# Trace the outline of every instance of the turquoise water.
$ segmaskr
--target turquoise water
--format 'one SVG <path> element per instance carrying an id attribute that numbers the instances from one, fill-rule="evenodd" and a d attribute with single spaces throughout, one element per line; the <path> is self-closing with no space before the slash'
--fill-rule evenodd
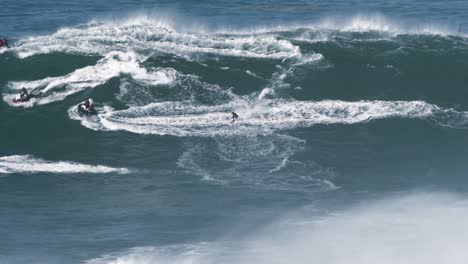
<path id="1" fill-rule="evenodd" d="M 0 50 L 0 88 L 2 99 L 0 110 L 0 263 L 413 263 L 463 263 L 466 259 L 467 181 L 468 75 L 467 4 L 463 1 L 394 1 L 389 3 L 382 1 L 215 1 L 86 1 L 79 4 L 65 1 L 6 1 L 0 7 L 0 34 L 11 38 L 11 48 Z M 91 96 L 97 104 L 98 120 L 77 114 L 76 105 Z M 21 104 L 11 103 L 22 87 L 41 92 L 42 96 Z M 239 113 L 239 119 L 230 125 L 230 112 Z"/>

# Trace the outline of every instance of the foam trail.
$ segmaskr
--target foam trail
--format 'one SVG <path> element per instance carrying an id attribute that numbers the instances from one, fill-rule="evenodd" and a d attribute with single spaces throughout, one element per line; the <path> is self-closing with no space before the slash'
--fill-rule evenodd
<path id="1" fill-rule="evenodd" d="M 36 158 L 30 155 L 14 155 L 12 156 L 6 156 L 0 157 L 0 174 L 23 173 L 55 173 L 59 174 L 76 173 L 91 173 L 95 174 L 102 173 L 117 173 L 124 174 L 130 172 L 130 170 L 125 168 L 116 168 L 100 165 L 90 165 L 66 161 L 48 161 Z"/>
<path id="2" fill-rule="evenodd" d="M 468 114 L 464 112 L 457 112 L 451 109 L 446 110 L 422 101 L 364 101 L 350 102 L 335 100 L 328 100 L 315 102 L 307 101 L 295 101 L 275 99 L 256 100 L 252 101 L 239 99 L 226 104 L 212 106 L 204 105 L 194 105 L 189 102 L 168 102 L 154 103 L 140 107 L 131 107 L 126 110 L 118 110 L 100 115 L 102 127 L 106 130 L 123 130 L 140 134 L 149 134 L 183 136 L 202 136 L 206 137 L 217 136 L 250 135 L 270 134 L 275 131 L 303 127 L 308 127 L 319 124 L 353 124 L 367 122 L 371 120 L 387 118 L 407 118 L 432 119 L 439 124 L 445 124 L 455 127 L 467 121 Z M 233 124 L 229 123 L 229 113 L 234 110 L 241 117 Z M 450 120 L 455 112 L 460 120 L 458 124 L 449 123 L 445 120 Z"/>
<path id="3" fill-rule="evenodd" d="M 85 262 L 89 264 L 179 263 L 206 264 L 222 263 L 229 264 L 257 263 L 261 264 L 274 263 L 291 263 L 295 264 L 316 263 L 343 264 L 350 263 L 373 264 L 377 263 L 388 264 L 394 263 L 409 264 L 419 263 L 436 264 L 442 263 L 465 264 L 468 254 L 466 249 L 468 228 L 464 224 L 468 219 L 467 209 L 468 205 L 466 198 L 437 193 L 421 193 L 367 203 L 359 208 L 352 208 L 340 211 L 333 215 L 311 216 L 303 215 L 287 217 L 262 230 L 246 230 L 237 240 L 173 245 L 154 247 L 150 246 L 133 248 L 126 251 L 105 255 Z"/>
<path id="4" fill-rule="evenodd" d="M 188 173 L 199 176 L 204 180 L 215 184 L 269 190 L 303 192 L 320 192 L 333 190 L 339 188 L 330 181 L 335 175 L 334 171 L 311 161 L 301 162 L 293 159 L 293 155 L 303 150 L 306 141 L 286 135 L 274 134 L 267 136 L 263 136 L 232 138 L 228 140 L 216 139 L 208 143 L 189 145 L 187 149 L 178 159 L 177 165 Z"/>
<path id="5" fill-rule="evenodd" d="M 34 105 L 42 105 L 57 101 L 62 100 L 68 96 L 89 88 L 93 88 L 103 84 L 112 78 L 125 74 L 129 75 L 137 82 L 147 85 L 154 85 L 169 84 L 175 79 L 176 71 L 170 68 L 162 69 L 157 69 L 153 71 L 149 71 L 139 66 L 140 57 L 134 53 L 130 52 L 126 53 L 120 52 L 111 52 L 105 57 L 98 61 L 96 65 L 84 67 L 64 76 L 56 77 L 48 77 L 42 80 L 13 82 L 9 83 L 10 92 L 15 92 L 4 95 L 4 101 L 13 106 L 19 106 L 30 107 Z M 13 104 L 12 100 L 17 94 L 22 87 L 32 90 L 40 91 L 42 95 L 25 103 Z"/>

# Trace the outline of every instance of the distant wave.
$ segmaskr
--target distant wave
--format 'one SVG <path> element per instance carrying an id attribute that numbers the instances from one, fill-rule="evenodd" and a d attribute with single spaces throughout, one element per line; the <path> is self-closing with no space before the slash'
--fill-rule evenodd
<path id="1" fill-rule="evenodd" d="M 105 55 L 112 51 L 126 51 L 131 50 L 141 53 L 150 53 L 156 51 L 172 54 L 183 57 L 189 57 L 195 53 L 200 53 L 230 56 L 283 59 L 300 55 L 300 49 L 289 42 L 271 35 L 264 35 L 260 36 L 248 35 L 243 36 L 201 33 L 188 33 L 178 32 L 164 25 L 143 21 L 133 20 L 127 24 L 117 23 L 91 23 L 85 26 L 72 28 L 64 28 L 49 36 L 32 37 L 18 41 L 11 51 L 15 52 L 21 59 L 37 54 L 45 54 L 55 52 L 82 54 Z"/>
<path id="2" fill-rule="evenodd" d="M 112 51 L 134 51 L 141 54 L 156 51 L 172 54 L 182 57 L 191 57 L 195 54 L 210 54 L 222 56 L 281 59 L 301 57 L 301 52 L 299 48 L 286 38 L 281 37 L 284 32 L 292 33 L 304 29 L 311 31 L 322 40 L 329 40 L 329 35 L 338 32 L 378 32 L 388 34 L 392 36 L 402 34 L 424 34 L 448 36 L 465 36 L 462 32 L 449 26 L 424 23 L 416 24 L 409 24 L 377 14 L 359 15 L 344 17 L 327 17 L 319 20 L 314 23 L 270 26 L 253 25 L 249 28 L 233 29 L 208 29 L 202 26 L 196 27 L 189 25 L 179 24 L 169 19 L 164 20 L 151 18 L 147 16 L 139 16 L 117 21 L 108 20 L 96 21 L 74 27 L 62 28 L 51 35 L 30 37 L 17 41 L 10 50 L 14 52 L 21 58 L 29 57 L 35 54 L 46 54 L 55 52 L 90 55 L 105 55 Z"/>
<path id="3" fill-rule="evenodd" d="M 391 51 L 385 50 L 381 52 L 404 52 L 400 48 L 419 46 L 423 49 L 435 46 L 437 52 L 444 51 L 448 53 L 453 50 L 468 49 L 468 43 L 462 38 L 431 39 L 395 38 L 395 34 L 437 34 L 437 38 L 441 38 L 440 34 L 450 34 L 452 31 L 429 25 L 408 27 L 379 15 L 365 16 L 360 15 L 349 18 L 327 18 L 311 25 L 299 25 L 291 27 L 271 27 L 263 31 L 255 29 L 251 30 L 207 31 L 202 28 L 197 32 L 177 31 L 179 27 L 143 16 L 117 22 L 111 21 L 92 22 L 84 25 L 61 29 L 51 35 L 31 37 L 19 40 L 10 50 L 22 59 L 37 54 L 46 54 L 59 53 L 103 56 L 96 64 L 78 69 L 63 76 L 52 77 L 31 81 L 13 81 L 8 83 L 3 96 L 4 101 L 13 106 L 25 106 L 41 105 L 61 100 L 75 93 L 104 84 L 112 78 L 129 74 L 133 80 L 143 85 L 171 84 L 175 79 L 176 71 L 171 68 L 147 68 L 142 64 L 153 56 L 166 55 L 173 59 L 180 59 L 187 62 L 196 61 L 202 65 L 204 60 L 211 59 L 217 61 L 226 57 L 244 60 L 266 60 L 277 65 L 282 69 L 273 75 L 271 86 L 275 85 L 275 79 L 281 84 L 285 75 L 294 67 L 324 61 L 331 64 L 324 55 L 317 53 L 302 42 L 334 42 L 346 49 L 356 50 L 360 47 L 354 40 L 362 40 L 391 39 Z M 11 101 L 21 87 L 41 91 L 43 96 L 23 104 L 12 104 Z M 249 69 L 243 69 L 246 74 L 262 79 L 259 75 Z M 355 35 L 347 32 L 363 32 L 367 34 Z"/>
<path id="4" fill-rule="evenodd" d="M 12 156 L 8 156 L 0 157 L 0 174 L 24 173 L 55 173 L 59 174 L 76 173 L 90 173 L 94 174 L 99 173 L 118 173 L 122 174 L 129 173 L 131 170 L 124 168 L 116 168 L 100 165 L 90 165 L 67 161 L 49 161 L 37 158 L 30 155 L 14 155 Z"/>

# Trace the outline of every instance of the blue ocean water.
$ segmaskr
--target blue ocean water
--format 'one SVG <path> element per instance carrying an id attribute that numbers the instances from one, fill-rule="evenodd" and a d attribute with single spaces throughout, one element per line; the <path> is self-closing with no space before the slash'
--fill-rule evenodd
<path id="1" fill-rule="evenodd" d="M 0 263 L 331 263 L 465 263 L 467 258 L 468 159 L 468 3 L 464 1 L 264 1 L 55 1 L 0 1 L 0 35 L 9 37 L 10 47 L 0 50 L 0 187 Z M 78 114 L 77 105 L 89 97 L 95 100 L 98 116 L 88 117 Z M 23 103 L 12 103 L 22 87 L 41 95 Z M 237 112 L 239 119 L 231 123 L 230 112 Z"/>

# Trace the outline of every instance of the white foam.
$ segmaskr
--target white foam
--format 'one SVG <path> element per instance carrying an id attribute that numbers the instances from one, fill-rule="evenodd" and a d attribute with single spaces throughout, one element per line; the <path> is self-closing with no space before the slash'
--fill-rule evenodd
<path id="1" fill-rule="evenodd" d="M 419 263 L 464 263 L 468 254 L 463 249 L 468 243 L 467 233 L 468 228 L 459 226 L 468 219 L 467 209 L 468 205 L 466 198 L 443 194 L 430 194 L 426 193 L 400 196 L 374 202 L 365 202 L 359 207 L 337 212 L 332 215 L 323 215 L 319 217 L 296 216 L 283 219 L 281 224 L 274 225 L 267 232 L 255 236 L 261 238 L 251 246 L 260 245 L 262 250 L 255 250 L 254 254 L 242 259 L 239 263 L 245 263 L 249 261 L 257 263 L 268 263 L 273 258 L 280 263 L 310 263 L 310 262 L 338 264 L 351 263 L 360 263 L 364 264 L 379 263 L 385 264 L 396 263 L 408 264 Z M 272 230 L 282 230 L 272 235 Z"/>
<path id="2" fill-rule="evenodd" d="M 275 25 L 265 26 L 259 25 L 248 28 L 234 29 L 230 28 L 217 30 L 213 32 L 228 34 L 238 34 L 242 35 L 249 34 L 269 34 L 307 29 L 312 31 L 313 35 L 307 32 L 296 39 L 301 40 L 305 40 L 313 42 L 328 41 L 330 35 L 339 32 L 375 32 L 386 33 L 392 35 L 404 34 L 427 35 L 440 35 L 444 36 L 451 35 L 467 36 L 462 32 L 460 32 L 458 27 L 456 28 L 447 24 L 424 21 L 420 22 L 409 21 L 399 18 L 388 17 L 380 13 L 358 13 L 350 15 L 332 15 L 321 18 L 313 22 L 301 23 L 291 23 L 280 25 Z"/>
<path id="3" fill-rule="evenodd" d="M 273 95 L 275 93 L 273 89 L 271 88 L 264 88 L 260 93 L 258 96 L 258 97 L 259 100 L 263 99 L 267 96 L 269 95 Z"/>
<path id="4" fill-rule="evenodd" d="M 146 54 L 156 51 L 173 54 L 181 57 L 196 58 L 195 54 L 209 54 L 225 56 L 280 59 L 291 58 L 298 58 L 302 56 L 300 48 L 292 43 L 287 39 L 280 37 L 281 32 L 302 29 L 312 30 L 312 34 L 305 32 L 293 39 L 304 41 L 328 41 L 332 35 L 338 32 L 378 32 L 391 35 L 410 34 L 463 35 L 449 26 L 425 22 L 419 24 L 404 22 L 398 19 L 392 19 L 377 13 L 372 14 L 359 14 L 352 16 L 329 16 L 312 23 L 302 24 L 298 23 L 294 24 L 271 26 L 256 26 L 244 29 L 222 29 L 218 30 L 198 25 L 193 28 L 193 23 L 174 26 L 176 23 L 169 18 L 156 19 L 146 16 L 141 16 L 115 21 L 94 21 L 85 25 L 60 29 L 52 35 L 31 37 L 17 41 L 9 50 L 15 52 L 21 59 L 36 54 L 47 54 L 55 52 L 91 55 L 105 55 L 113 51 L 134 51 L 140 54 Z M 186 28 L 194 29 L 189 33 Z"/>
<path id="5" fill-rule="evenodd" d="M 465 224 L 468 220 L 468 203 L 466 198 L 443 194 L 415 194 L 371 202 L 363 202 L 361 207 L 341 210 L 333 214 L 317 216 L 298 215 L 286 217 L 277 223 L 263 229 L 236 231 L 236 233 L 243 233 L 230 240 L 188 244 L 137 247 L 86 261 L 90 264 L 112 264 L 173 263 L 209 264 L 214 263 L 234 264 L 253 263 L 263 264 L 276 263 L 290 263 L 294 264 L 311 263 L 345 264 L 349 263 L 372 264 L 378 263 L 383 264 L 412 264 L 417 263 L 438 264 L 442 263 L 465 264 L 468 257 L 466 249 L 468 242 L 468 228 Z"/>
<path id="6" fill-rule="evenodd" d="M 345 19 L 327 18 L 318 23 L 317 28 L 332 30 L 348 31 L 357 32 L 379 31 L 384 32 L 399 32 L 400 28 L 397 24 L 390 21 L 385 17 L 376 13 L 371 15 L 359 15 L 349 18 Z"/>
<path id="7" fill-rule="evenodd" d="M 177 165 L 182 168 L 188 173 L 199 176 L 204 180 L 217 184 L 248 188 L 282 191 L 307 192 L 316 192 L 329 191 L 338 188 L 330 180 L 335 176 L 332 168 L 326 168 L 312 161 L 302 162 L 292 159 L 293 155 L 303 150 L 304 141 L 287 135 L 275 134 L 276 135 L 250 137 L 232 138 L 228 140 L 221 139 L 206 143 L 189 145 L 186 151 L 179 157 Z"/>
<path id="8" fill-rule="evenodd" d="M 121 51 L 125 52 L 132 50 L 141 54 L 153 51 L 159 51 L 189 58 L 193 53 L 201 53 L 228 56 L 259 58 L 268 58 L 279 59 L 301 57 L 300 49 L 286 40 L 278 38 L 273 35 L 235 35 L 227 36 L 222 34 L 198 33 L 185 33 L 176 31 L 166 25 L 149 21 L 141 21 L 129 20 L 126 24 L 109 22 L 103 23 L 91 23 L 85 26 L 73 28 L 64 28 L 49 36 L 31 37 L 20 41 L 11 50 L 17 53 L 19 57 L 23 58 L 37 54 L 45 54 L 55 52 L 103 55 L 113 51 Z"/>
<path id="9" fill-rule="evenodd" d="M 12 93 L 4 95 L 4 101 L 13 106 L 21 106 L 30 107 L 34 105 L 41 105 L 50 103 L 56 101 L 62 100 L 68 96 L 76 93 L 88 88 L 92 88 L 104 84 L 112 78 L 122 75 L 130 75 L 133 80 L 146 85 L 154 85 L 169 84 L 175 80 L 176 70 L 169 68 L 158 69 L 151 71 L 141 67 L 139 63 L 142 58 L 133 52 L 111 52 L 94 65 L 78 69 L 66 75 L 57 77 L 48 77 L 43 80 L 10 82 L 8 85 Z M 25 103 L 16 104 L 12 103 L 12 99 L 17 95 L 18 91 L 23 87 L 32 90 L 40 91 L 43 95 L 38 98 L 34 98 Z"/>
<path id="10" fill-rule="evenodd" d="M 181 136 L 221 136 L 270 134 L 275 131 L 300 127 L 308 127 L 319 124 L 352 124 L 366 122 L 377 119 L 390 118 L 427 118 L 444 111 L 438 107 L 421 101 L 364 101 L 350 102 L 335 100 L 328 100 L 315 102 L 274 99 L 254 100 L 237 99 L 225 104 L 211 106 L 207 105 L 195 105 L 190 102 L 168 102 L 154 103 L 141 107 L 131 107 L 126 110 L 116 110 L 100 116 L 103 127 L 108 130 L 124 130 L 141 134 L 151 134 Z M 230 124 L 230 111 L 238 113 L 240 117 L 234 124 Z"/>
<path id="11" fill-rule="evenodd" d="M 86 261 L 87 264 L 150 264 L 159 263 L 157 264 L 184 263 L 188 264 L 191 263 L 203 263 L 203 260 L 209 252 L 208 248 L 214 244 L 209 243 L 200 243 L 196 244 L 187 244 L 162 247 L 139 247 L 133 248 L 121 254 L 110 254 L 94 259 Z"/>
<path id="12" fill-rule="evenodd" d="M 19 173 L 56 173 L 60 174 L 75 173 L 120 173 L 122 174 L 131 172 L 125 168 L 116 168 L 100 165 L 90 165 L 66 161 L 48 161 L 36 158 L 30 155 L 14 155 L 12 156 L 8 156 L 0 157 L 0 173 L 4 174 Z"/>
<path id="13" fill-rule="evenodd" d="M 80 121 L 82 125 L 93 130 L 105 130 L 105 128 L 101 125 L 99 116 L 85 116 L 81 115 L 78 111 L 78 105 L 72 105 L 74 106 L 70 107 L 67 113 L 70 119 Z M 95 107 L 96 111 L 99 113 L 103 114 L 111 112 L 113 110 L 112 108 L 108 106 L 103 106 L 105 107 Z"/>
<path id="14" fill-rule="evenodd" d="M 245 70 L 245 73 L 254 77 L 258 79 L 265 79 L 261 77 L 249 70 Z"/>

